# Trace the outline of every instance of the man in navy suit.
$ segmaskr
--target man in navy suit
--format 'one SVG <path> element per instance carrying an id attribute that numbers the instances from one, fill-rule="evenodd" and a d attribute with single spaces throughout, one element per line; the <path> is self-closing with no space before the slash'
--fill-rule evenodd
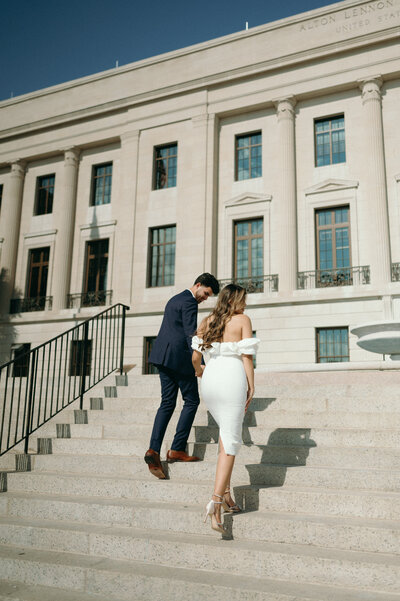
<path id="1" fill-rule="evenodd" d="M 219 293 L 219 284 L 215 277 L 207 272 L 197 278 L 192 287 L 187 289 L 171 298 L 166 305 L 161 327 L 150 354 L 149 361 L 159 369 L 162 401 L 155 417 L 150 443 L 150 447 L 144 458 L 152 474 L 161 479 L 166 479 L 160 460 L 160 451 L 165 432 L 176 405 L 178 389 L 180 389 L 184 403 L 171 447 L 167 454 L 167 462 L 184 461 L 197 461 L 199 457 L 189 456 L 186 452 L 186 444 L 200 400 L 198 392 L 197 381 L 191 359 L 192 355 L 191 340 L 197 328 L 197 321 L 198 305 L 211 296 Z"/>

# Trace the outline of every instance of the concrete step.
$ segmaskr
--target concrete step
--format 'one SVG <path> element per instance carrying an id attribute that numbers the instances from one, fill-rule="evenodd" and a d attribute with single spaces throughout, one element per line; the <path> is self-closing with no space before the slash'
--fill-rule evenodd
<path id="1" fill-rule="evenodd" d="M 258 509 L 268 511 L 279 511 L 291 513 L 303 512 L 319 516 L 333 516 L 354 517 L 371 519 L 400 520 L 400 492 L 367 491 L 338 489 L 334 490 L 324 490 L 320 488 L 302 487 L 285 487 L 260 487 L 259 492 L 259 499 Z M 235 490 L 235 498 L 239 504 L 243 502 L 241 495 L 245 495 L 245 488 Z"/>
<path id="2" fill-rule="evenodd" d="M 204 507 L 199 505 L 176 504 L 144 501 L 139 499 L 111 501 L 104 499 L 75 499 L 71 497 L 47 497 L 9 494 L 7 513 L 0 513 L 0 541 L 4 544 L 24 544 L 13 542 L 18 540 L 18 534 L 14 536 L 15 527 L 30 526 L 37 520 L 58 521 L 65 523 L 81 523 L 83 530 L 86 523 L 120 526 L 171 531 L 204 535 L 203 519 Z M 400 548 L 400 522 L 393 520 L 375 520 L 363 518 L 349 518 L 278 512 L 259 511 L 234 515 L 226 514 L 223 520 L 230 536 L 272 542 L 282 542 L 288 544 L 304 544 L 338 549 L 388 553 L 398 553 Z"/>
<path id="3" fill-rule="evenodd" d="M 350 413 L 369 412 L 400 413 L 399 395 L 395 398 L 367 398 L 363 396 L 351 397 L 347 396 L 334 398 L 325 396 L 308 398 L 307 396 L 299 398 L 296 396 L 262 397 L 258 393 L 251 403 L 250 407 L 252 411 L 265 411 L 271 409 L 280 411 L 321 412 L 341 412 L 345 411 Z M 155 412 L 160 404 L 160 392 L 156 396 L 142 397 L 133 394 L 133 390 L 129 387 L 123 388 L 115 387 L 116 397 L 105 397 L 103 393 L 96 397 L 91 390 L 85 398 L 83 408 L 88 409 L 99 407 L 116 410 L 137 409 L 144 407 Z M 182 400 L 179 395 L 177 403 L 178 408 L 182 406 Z"/>
<path id="4" fill-rule="evenodd" d="M 313 441 L 309 439 L 310 447 L 301 444 L 293 446 L 273 444 L 263 445 L 243 444 L 234 464 L 251 464 L 255 463 L 294 466 L 329 466 L 338 467 L 349 466 L 353 468 L 372 467 L 376 468 L 400 470 L 400 449 L 369 447 L 352 447 L 348 448 L 338 447 L 327 447 L 311 446 Z M 188 443 L 188 452 L 198 456 L 205 461 L 215 461 L 218 453 L 218 443 Z"/>
<path id="5" fill-rule="evenodd" d="M 0 579 L 0 601 L 109 601 L 110 597 L 102 595 L 94 595 L 80 591 L 67 590 L 54 587 L 28 585 L 21 583 L 17 583 L 13 581 L 9 582 Z"/>
<path id="6" fill-rule="evenodd" d="M 296 411 L 276 411 L 271 409 L 261 412 L 248 411 L 244 420 L 244 426 L 253 427 L 261 425 L 276 428 L 300 428 L 304 429 L 313 428 L 331 428 L 335 429 L 348 428 L 354 428 L 355 423 L 359 429 L 370 429 L 375 430 L 387 429 L 391 430 L 400 428 L 400 413 L 376 413 L 366 412 L 354 414 L 346 412 L 327 413 L 329 412 L 311 413 Z M 88 412 L 88 422 L 92 424 L 148 424 L 151 428 L 155 417 L 155 411 L 145 407 L 138 411 L 132 409 L 120 410 L 101 410 Z M 216 426 L 215 421 L 208 412 L 205 406 L 201 404 L 196 415 L 195 424 L 204 426 L 209 425 Z M 64 421 L 58 416 L 58 422 L 75 422 L 74 416 L 65 409 Z M 180 415 L 177 409 L 173 417 L 175 425 Z"/>
<path id="7" fill-rule="evenodd" d="M 343 448 L 339 447 L 323 447 L 313 446 L 314 440 L 308 439 L 310 447 L 303 444 L 288 446 L 274 444 L 264 445 L 244 444 L 241 448 L 236 460 L 236 464 L 252 464 L 256 463 L 293 466 L 297 465 L 320 466 L 331 466 L 338 467 L 350 465 L 354 468 L 369 467 L 388 469 L 400 469 L 400 449 L 364 447 Z M 146 447 L 142 442 L 128 439 L 54 438 L 49 441 L 45 439 L 45 451 L 51 451 L 54 455 L 61 454 L 95 455 L 106 456 L 134 456 L 143 457 Z M 204 461 L 216 461 L 218 453 L 218 443 L 188 443 L 188 452 L 200 457 Z M 39 444 L 38 453 L 43 445 Z M 303 438 L 299 436 L 299 440 L 303 443 Z"/>
<path id="8" fill-rule="evenodd" d="M 296 466 L 292 467 L 261 464 L 237 464 L 233 473 L 234 483 L 239 482 L 243 485 L 290 487 L 306 486 L 319 488 L 364 490 L 394 492 L 400 491 L 400 472 L 391 470 Z M 37 490 L 39 478 L 51 478 L 52 474 L 69 474 L 71 478 L 104 476 L 105 479 L 118 476 L 138 479 L 145 485 L 156 480 L 150 473 L 143 461 L 139 458 L 86 456 L 84 461 L 75 456 L 61 455 L 57 456 L 38 456 L 38 463 L 34 462 L 34 472 L 10 472 L 6 474 L 8 490 Z M 183 479 L 188 484 L 199 481 L 212 483 L 215 476 L 215 463 L 199 462 L 192 464 L 177 463 L 168 465 L 166 471 L 170 479 L 167 483 L 158 481 L 164 494 L 165 490 L 174 486 L 175 480 Z M 59 485 L 56 479 L 49 487 Z"/>
<path id="9" fill-rule="evenodd" d="M 260 463 L 246 463 L 244 458 L 239 455 L 233 472 L 234 478 L 242 482 L 253 484 L 274 486 L 293 485 L 325 486 L 329 488 L 357 488 L 363 490 L 377 490 L 396 491 L 400 490 L 400 470 L 368 467 L 354 468 L 338 462 L 334 465 L 310 464 L 303 465 Z M 77 473 L 135 475 L 144 479 L 153 479 L 141 456 L 97 455 L 88 454 L 83 456 L 64 454 L 41 455 L 31 456 L 32 466 L 35 472 L 46 471 L 55 471 Z M 171 464 L 163 462 L 164 469 L 171 479 L 178 478 L 185 478 L 189 481 L 198 479 L 205 480 L 213 480 L 215 475 L 215 465 L 217 445 L 214 445 L 215 457 L 209 455 L 208 460 L 188 464 L 178 462 Z M 189 444 L 189 450 L 201 453 L 200 445 L 195 445 L 195 449 L 191 449 Z"/>
<path id="10" fill-rule="evenodd" d="M 238 503 L 244 507 L 249 506 L 246 498 L 250 488 L 253 492 L 253 500 L 257 502 L 255 508 L 264 511 L 269 511 L 289 513 L 305 513 L 316 516 L 345 517 L 351 517 L 380 520 L 400 520 L 400 493 L 386 492 L 350 490 L 327 490 L 308 487 L 261 487 L 235 486 L 233 494 Z M 53 498 L 53 494 L 45 496 L 30 492 L 10 492 L 0 495 L 0 514 L 21 515 L 36 517 L 42 517 L 42 503 L 49 505 L 56 516 L 58 503 L 64 502 L 65 498 Z M 71 502 L 74 512 L 81 501 L 86 508 L 84 521 L 96 521 L 96 515 L 101 511 L 97 508 L 92 518 L 89 517 L 93 503 L 111 504 L 114 508 L 115 503 L 131 504 L 138 501 L 127 498 L 119 499 L 112 498 L 112 502 L 107 498 L 78 497 L 71 494 L 66 497 Z M 188 483 L 192 495 L 191 499 L 186 498 L 185 503 L 197 504 L 204 501 L 207 497 L 207 490 L 203 499 L 198 496 L 207 485 L 202 485 L 198 488 Z M 162 502 L 164 494 L 169 490 L 159 486 L 152 501 Z M 108 519 L 102 512 L 101 517 L 102 522 L 106 523 Z M 115 524 L 120 522 L 116 519 L 111 511 L 111 518 Z M 67 519 L 74 519 L 66 513 Z M 156 480 L 152 483 L 156 486 Z M 61 510 L 61 516 L 65 514 Z M 173 488 L 178 484 L 174 483 Z"/>
<path id="11" fill-rule="evenodd" d="M 307 545 L 276 543 L 252 540 L 231 540 L 225 553 L 220 553 L 220 536 L 208 536 L 152 530 L 150 539 L 146 529 L 142 529 L 86 524 L 84 528 L 77 524 L 42 521 L 28 522 L 24 526 L 20 520 L 12 528 L 9 522 L 4 529 L 0 528 L 0 540 L 1 544 L 46 551 L 85 554 L 95 558 L 104 557 L 115 560 L 134 560 L 139 557 L 147 563 L 169 566 L 174 568 L 205 569 L 209 566 L 215 571 L 239 575 L 258 577 L 268 574 L 268 578 L 279 578 L 284 572 L 290 581 L 343 586 L 383 592 L 397 592 L 400 579 L 400 564 L 398 555 L 329 549 Z M 214 534 L 207 525 L 203 525 L 208 534 Z"/>
<path id="12" fill-rule="evenodd" d="M 99 601 L 105 596 L 114 601 L 174 601 L 178 599 L 190 599 L 190 601 L 205 601 L 205 599 L 216 599 L 225 601 L 400 601 L 400 595 L 392 592 L 365 591 L 337 586 L 330 587 L 317 584 L 297 582 L 285 582 L 279 579 L 274 580 L 266 574 L 261 577 L 256 577 L 215 572 L 211 566 L 201 570 L 193 570 L 181 567 L 176 568 L 150 565 L 140 561 L 118 561 L 102 558 L 91 558 L 85 555 L 76 554 L 52 553 L 27 549 L 21 554 L 20 548 L 3 546 L 0 549 L 0 560 L 4 567 L 3 579 L 0 590 L 11 596 L 12 601 L 86 601 L 86 595 L 99 595 Z M 17 587 L 20 597 L 16 597 L 10 589 L 11 585 Z M 61 596 L 65 591 L 65 586 L 70 589 L 71 598 Z M 43 592 L 44 597 L 34 596 L 36 591 Z"/>

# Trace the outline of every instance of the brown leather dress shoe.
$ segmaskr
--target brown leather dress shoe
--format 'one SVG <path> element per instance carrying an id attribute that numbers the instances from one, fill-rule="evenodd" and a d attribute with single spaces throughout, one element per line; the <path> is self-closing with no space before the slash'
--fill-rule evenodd
<path id="1" fill-rule="evenodd" d="M 193 456 L 189 456 L 186 452 L 182 451 L 169 450 L 167 453 L 167 463 L 171 463 L 179 461 L 184 462 L 190 462 L 199 461 L 200 459 L 199 457 Z"/>
<path id="2" fill-rule="evenodd" d="M 160 458 L 160 454 L 151 449 L 150 449 L 145 453 L 144 460 L 149 468 L 150 473 L 156 477 L 160 479 L 166 479 L 166 476 L 164 472 L 161 463 Z"/>

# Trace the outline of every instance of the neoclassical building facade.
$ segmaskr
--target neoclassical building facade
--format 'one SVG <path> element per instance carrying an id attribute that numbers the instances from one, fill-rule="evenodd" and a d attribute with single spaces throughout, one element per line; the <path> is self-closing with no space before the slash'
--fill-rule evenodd
<path id="1" fill-rule="evenodd" d="M 223 282 L 235 280 L 248 288 L 248 312 L 261 343 L 257 369 L 326 369 L 326 365 L 349 369 L 383 359 L 358 348 L 352 327 L 372 321 L 400 319 L 400 0 L 346 0 L 323 8 L 15 98 L 0 103 L 0 173 L 1 363 L 65 330 L 117 301 L 129 305 L 126 341 L 126 360 L 139 374 L 148 371 L 147 354 L 161 322 L 164 305 L 171 296 L 191 284 L 198 274 L 209 270 Z M 201 312 L 210 310 L 214 301 L 201 304 Z"/>

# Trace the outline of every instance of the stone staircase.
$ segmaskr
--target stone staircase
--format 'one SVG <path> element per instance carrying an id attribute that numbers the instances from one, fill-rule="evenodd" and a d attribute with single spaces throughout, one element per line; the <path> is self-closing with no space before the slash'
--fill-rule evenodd
<path id="1" fill-rule="evenodd" d="M 257 374 L 257 395 L 245 419 L 242 447 L 234 471 L 234 496 L 246 510 L 240 515 L 224 515 L 228 535 L 225 540 L 203 523 L 205 505 L 212 493 L 219 431 L 203 405 L 199 406 L 188 449 L 202 457 L 201 463 L 168 465 L 169 480 L 160 481 L 151 476 L 143 460 L 159 398 L 158 377 L 149 376 L 110 377 L 87 394 L 83 412 L 71 405 L 38 431 L 32 438 L 31 471 L 17 471 L 30 466 L 14 451 L 0 458 L 2 493 L 0 497 L 0 601 L 170 601 L 178 599 L 196 601 L 400 601 L 400 372 L 307 374 Z M 176 411 L 167 433 L 163 453 L 169 448 L 180 411 Z"/>

